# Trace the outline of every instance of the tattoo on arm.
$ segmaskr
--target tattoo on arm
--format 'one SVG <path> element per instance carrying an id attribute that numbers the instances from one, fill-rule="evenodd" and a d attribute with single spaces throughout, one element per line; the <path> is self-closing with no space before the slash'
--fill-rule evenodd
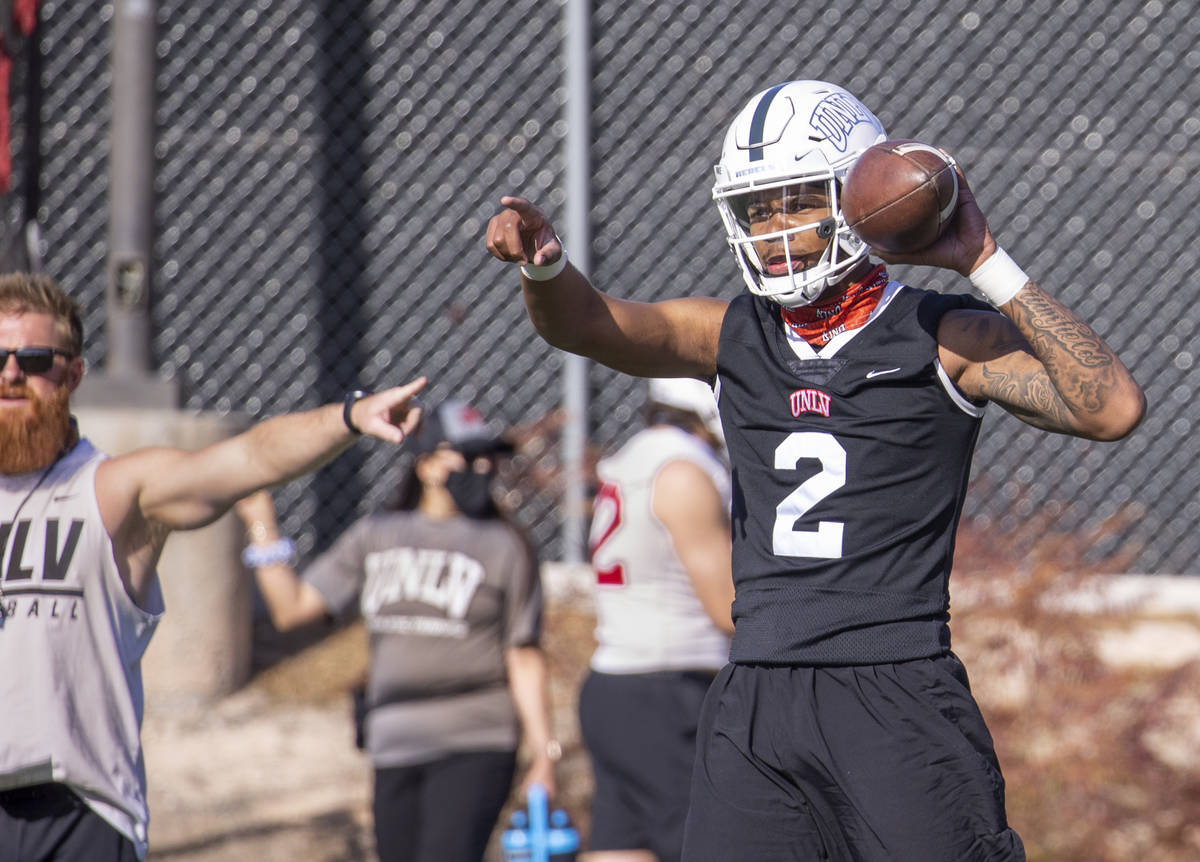
<path id="1" fill-rule="evenodd" d="M 943 360 L 950 363 L 952 377 L 969 397 L 992 401 L 1027 423 L 1044 429 L 1097 440 L 1118 440 L 1131 433 L 1145 414 L 1146 400 L 1139 386 L 1106 342 L 1081 319 L 1031 282 L 1003 308 L 1003 313 L 960 311 L 946 314 L 938 334 Z"/>
<path id="2" fill-rule="evenodd" d="M 1014 373 L 985 362 L 981 368 L 984 395 L 1027 423 L 1046 430 L 1065 432 L 1073 428 L 1072 416 L 1066 405 L 1042 370 L 1031 373 Z"/>
<path id="3" fill-rule="evenodd" d="M 965 336 L 979 350 L 978 396 L 991 400 L 1031 425 L 1052 431 L 1075 433 L 1081 415 L 1100 413 L 1104 409 L 1106 389 L 1113 382 L 1115 357 L 1095 332 L 1035 286 L 1022 292 L 1010 308 L 1011 321 L 992 314 L 974 316 L 966 322 Z"/>
<path id="4" fill-rule="evenodd" d="M 1073 315 L 1062 305 L 1039 289 L 1023 291 L 1013 303 L 1012 318 L 1020 330 L 1029 337 L 1038 355 L 1047 357 L 1046 361 L 1065 360 L 1064 364 L 1075 363 L 1087 369 L 1110 367 L 1118 361 L 1112 351 L 1092 329 Z"/>
<path id="5" fill-rule="evenodd" d="M 1031 285 L 1013 300 L 1010 312 L 1013 322 L 1028 341 L 1025 348 L 1036 360 L 1027 374 L 1004 382 L 1014 399 L 1014 410 L 1029 409 L 1034 415 L 1022 417 L 1033 424 L 1053 430 L 1070 430 L 1077 425 L 1076 417 L 1083 415 L 1099 415 L 1106 409 L 1106 396 L 1116 384 L 1118 360 L 1106 343 L 1090 327 L 1035 285 Z M 988 377 L 986 365 L 983 376 Z"/>

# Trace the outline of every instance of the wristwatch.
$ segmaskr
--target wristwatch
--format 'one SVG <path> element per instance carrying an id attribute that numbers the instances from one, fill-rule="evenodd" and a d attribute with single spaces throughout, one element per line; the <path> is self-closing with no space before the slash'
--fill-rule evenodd
<path id="1" fill-rule="evenodd" d="M 354 404 L 362 398 L 368 395 L 367 391 L 359 390 L 354 390 L 346 394 L 343 404 L 343 409 L 342 416 L 345 424 L 350 431 L 360 436 L 363 432 L 353 422 L 351 416 L 351 411 Z"/>

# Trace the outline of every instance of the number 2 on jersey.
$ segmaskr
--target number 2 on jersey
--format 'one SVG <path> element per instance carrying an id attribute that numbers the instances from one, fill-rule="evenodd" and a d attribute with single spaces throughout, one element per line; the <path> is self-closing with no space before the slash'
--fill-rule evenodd
<path id="1" fill-rule="evenodd" d="M 606 566 L 598 555 L 602 554 L 602 547 L 621 524 L 621 501 L 618 486 L 607 482 L 601 482 L 598 487 L 595 498 L 589 550 L 599 585 L 625 585 L 625 576 L 623 567 L 618 561 Z"/>
<path id="2" fill-rule="evenodd" d="M 846 451 L 831 434 L 820 432 L 794 432 L 775 449 L 775 470 L 794 470 L 800 460 L 813 459 L 820 461 L 822 469 L 799 486 L 777 506 L 772 538 L 773 553 L 780 556 L 836 559 L 842 557 L 843 522 L 819 521 L 816 530 L 795 530 L 795 523 L 823 499 L 846 484 Z"/>

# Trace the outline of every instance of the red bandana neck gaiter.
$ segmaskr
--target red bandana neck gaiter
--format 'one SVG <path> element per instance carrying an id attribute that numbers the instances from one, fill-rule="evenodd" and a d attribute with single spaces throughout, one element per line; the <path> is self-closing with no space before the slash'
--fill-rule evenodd
<path id="1" fill-rule="evenodd" d="M 883 265 L 878 265 L 861 281 L 854 283 L 843 293 L 833 299 L 794 308 L 782 308 L 781 312 L 784 322 L 798 335 L 815 348 L 822 347 L 839 333 L 860 327 L 867 321 L 878 304 L 888 280 L 886 269 Z"/>

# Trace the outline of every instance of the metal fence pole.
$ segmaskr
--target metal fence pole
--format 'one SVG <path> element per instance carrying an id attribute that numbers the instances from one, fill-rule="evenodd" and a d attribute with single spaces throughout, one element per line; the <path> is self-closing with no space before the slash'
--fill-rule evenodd
<path id="1" fill-rule="evenodd" d="M 156 0 L 114 0 L 111 59 L 112 77 L 109 176 L 109 241 L 105 303 L 106 359 L 102 373 L 87 374 L 72 401 L 78 406 L 173 408 L 180 404 L 177 382 L 159 377 L 152 366 L 152 334 L 150 308 L 153 280 L 156 50 Z"/>
<path id="2" fill-rule="evenodd" d="M 112 117 L 110 167 L 110 241 L 106 303 L 108 342 L 106 370 L 112 376 L 144 375 L 151 370 L 149 305 L 152 282 L 156 0 L 116 0 L 114 7 L 112 61 Z"/>
<path id="3" fill-rule="evenodd" d="M 591 231 L 590 227 L 591 191 L 590 138 L 591 88 L 590 50 L 591 46 L 591 3 L 587 0 L 568 0 L 566 9 L 567 103 L 566 171 L 567 187 L 567 237 L 572 263 L 584 274 L 590 274 Z M 563 371 L 563 400 L 566 416 L 563 432 L 563 454 L 565 478 L 562 532 L 563 561 L 580 562 L 585 559 L 587 519 L 587 482 L 585 462 L 588 433 L 588 360 L 569 353 Z"/>

